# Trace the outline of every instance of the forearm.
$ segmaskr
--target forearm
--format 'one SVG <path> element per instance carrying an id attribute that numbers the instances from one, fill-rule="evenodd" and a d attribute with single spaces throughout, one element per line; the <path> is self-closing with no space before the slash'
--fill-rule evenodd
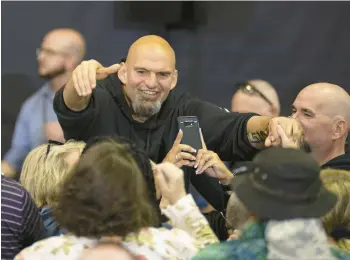
<path id="1" fill-rule="evenodd" d="M 181 229 L 185 231 L 191 235 L 195 239 L 196 247 L 199 248 L 203 248 L 210 244 L 219 242 L 214 233 L 211 229 L 205 217 L 201 213 L 199 209 L 196 205 L 191 195 L 187 195 L 173 205 L 168 207 L 162 211 L 170 220 L 173 227 Z"/>
<path id="2" fill-rule="evenodd" d="M 248 120 L 247 125 L 247 135 L 250 142 L 252 146 L 258 149 L 262 149 L 264 146 L 265 141 L 268 135 L 269 130 L 268 132 L 269 123 L 271 119 L 270 117 L 260 116 L 253 116 Z"/>
<path id="3" fill-rule="evenodd" d="M 90 102 L 91 94 L 87 96 L 79 96 L 75 88 L 74 87 L 72 78 L 70 78 L 64 88 L 63 93 L 64 102 L 68 108 L 74 111 L 80 111 L 84 109 L 88 104 Z"/>

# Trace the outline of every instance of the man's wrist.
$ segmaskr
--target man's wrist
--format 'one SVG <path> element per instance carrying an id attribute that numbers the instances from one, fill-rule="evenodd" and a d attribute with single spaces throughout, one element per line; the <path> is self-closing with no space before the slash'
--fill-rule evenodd
<path id="1" fill-rule="evenodd" d="M 220 178 L 219 181 L 220 183 L 224 185 L 228 185 L 230 184 L 232 179 L 233 179 L 233 175 L 230 171 L 226 171 L 228 172 L 226 173 L 224 178 Z"/>
<path id="2" fill-rule="evenodd" d="M 251 145 L 258 149 L 262 149 L 264 147 L 265 141 L 268 135 L 269 131 L 269 125 L 270 121 L 272 118 L 271 117 L 261 116 L 253 116 L 248 120 L 247 125 L 247 135 L 249 142 L 250 140 Z"/>

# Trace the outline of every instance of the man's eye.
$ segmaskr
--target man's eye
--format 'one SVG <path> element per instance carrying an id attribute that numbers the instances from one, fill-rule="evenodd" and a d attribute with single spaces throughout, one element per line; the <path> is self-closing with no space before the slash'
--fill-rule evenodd
<path id="1" fill-rule="evenodd" d="M 162 77 L 168 77 L 170 74 L 171 73 L 165 72 L 161 72 L 158 74 Z"/>

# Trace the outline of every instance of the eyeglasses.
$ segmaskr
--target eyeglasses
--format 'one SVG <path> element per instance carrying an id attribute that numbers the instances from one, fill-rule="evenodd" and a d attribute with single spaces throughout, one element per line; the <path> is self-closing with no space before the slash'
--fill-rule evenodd
<path id="1" fill-rule="evenodd" d="M 51 149 L 51 146 L 54 145 L 61 145 L 65 144 L 54 140 L 49 140 L 48 143 L 46 152 L 45 159 L 46 160 Z"/>
<path id="2" fill-rule="evenodd" d="M 41 47 L 36 49 L 36 56 L 38 57 L 41 53 L 45 53 L 51 56 L 60 55 L 60 56 L 64 56 L 68 55 L 67 53 L 59 51 L 57 51 L 50 49 Z"/>
<path id="3" fill-rule="evenodd" d="M 244 83 L 239 83 L 235 85 L 237 89 L 239 89 L 243 91 L 245 93 L 249 95 L 257 95 L 259 96 L 266 101 L 269 105 L 273 107 L 273 104 L 264 94 L 251 84 L 247 82 L 242 82 Z"/>

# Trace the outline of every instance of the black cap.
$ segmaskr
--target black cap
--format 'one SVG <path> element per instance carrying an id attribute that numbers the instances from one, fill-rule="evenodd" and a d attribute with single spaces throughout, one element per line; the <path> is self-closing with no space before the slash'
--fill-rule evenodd
<path id="1" fill-rule="evenodd" d="M 259 152 L 252 162 L 247 164 L 247 169 L 250 169 L 248 174 L 241 174 L 234 178 L 232 185 L 233 189 L 236 193 L 238 198 L 243 202 L 246 207 L 261 219 L 270 219 L 281 220 L 297 218 L 318 218 L 330 211 L 335 204 L 337 199 L 335 195 L 324 188 L 320 178 L 320 167 L 314 158 L 302 150 L 278 148 L 270 148 Z M 235 180 L 239 178 L 239 181 Z"/>

